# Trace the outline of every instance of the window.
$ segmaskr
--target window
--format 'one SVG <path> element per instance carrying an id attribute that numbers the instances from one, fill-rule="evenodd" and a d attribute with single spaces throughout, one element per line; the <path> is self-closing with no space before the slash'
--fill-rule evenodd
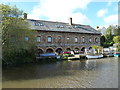
<path id="1" fill-rule="evenodd" d="M 61 40 L 61 37 L 59 35 L 57 39 L 60 40 Z"/>
<path id="2" fill-rule="evenodd" d="M 30 40 L 29 39 L 26 35 L 25 40 L 26 41 Z"/>
<path id="3" fill-rule="evenodd" d="M 98 42 L 98 38 L 96 36 L 95 41 L 97 44 Z"/>
<path id="4" fill-rule="evenodd" d="M 71 37 L 67 37 L 67 40 L 71 39 L 69 38 Z"/>
<path id="5" fill-rule="evenodd" d="M 36 39 L 37 42 L 40 42 L 41 41 L 41 37 L 39 36 L 37 36 Z"/>
<path id="6" fill-rule="evenodd" d="M 44 26 L 42 23 L 36 22 L 35 21 L 35 26 Z"/>
<path id="7" fill-rule="evenodd" d="M 78 38 L 76 36 L 75 38 L 75 42 L 78 42 Z"/>
<path id="8" fill-rule="evenodd" d="M 52 42 L 52 37 L 50 36 L 48 36 L 47 40 L 48 38 L 48 42 Z"/>
<path id="9" fill-rule="evenodd" d="M 60 25 L 56 25 L 57 28 L 64 28 L 64 26 Z"/>
<path id="10" fill-rule="evenodd" d="M 92 41 L 91 36 L 89 39 L 90 44 Z"/>
<path id="11" fill-rule="evenodd" d="M 85 37 L 82 37 L 82 42 L 85 43 Z"/>

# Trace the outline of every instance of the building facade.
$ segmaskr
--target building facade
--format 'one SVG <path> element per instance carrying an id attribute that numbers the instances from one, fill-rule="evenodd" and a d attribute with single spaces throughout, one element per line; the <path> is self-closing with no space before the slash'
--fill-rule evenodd
<path id="1" fill-rule="evenodd" d="M 101 33 L 96 30 L 88 25 L 74 24 L 72 22 L 72 18 L 70 18 L 69 21 L 69 23 L 57 22 L 47 21 L 41 20 L 37 20 L 27 19 L 30 24 L 31 24 L 31 28 L 32 30 L 36 30 L 37 32 L 36 36 L 35 34 L 36 40 L 38 51 L 39 54 L 44 53 L 56 52 L 58 53 L 62 51 L 84 51 L 86 47 L 86 49 L 88 49 L 92 47 L 90 46 L 96 45 L 100 46 L 100 37 Z"/>

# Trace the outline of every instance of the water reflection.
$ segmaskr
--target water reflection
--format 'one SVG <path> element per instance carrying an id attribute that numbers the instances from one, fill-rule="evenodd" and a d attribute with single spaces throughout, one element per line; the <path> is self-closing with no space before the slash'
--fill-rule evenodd
<path id="1" fill-rule="evenodd" d="M 60 61 L 52 63 L 36 64 L 22 65 L 24 66 L 14 68 L 6 69 L 3 70 L 3 87 L 17 87 L 40 88 L 46 87 L 49 88 L 49 87 L 53 88 L 57 87 L 58 88 L 71 87 L 75 88 L 76 87 L 89 87 L 87 88 L 94 87 L 101 87 L 99 88 L 105 87 L 111 88 L 109 87 L 117 87 L 118 85 L 118 58 L 113 57 L 111 58 L 98 59 L 90 60 L 86 60 L 82 61 L 78 60 L 70 61 Z"/>
<path id="2" fill-rule="evenodd" d="M 87 60 L 85 66 L 88 70 L 90 70 L 96 68 L 96 60 Z"/>

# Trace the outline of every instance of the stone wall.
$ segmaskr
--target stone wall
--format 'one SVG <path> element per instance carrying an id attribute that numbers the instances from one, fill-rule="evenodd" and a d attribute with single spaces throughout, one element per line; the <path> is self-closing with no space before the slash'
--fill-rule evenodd
<path id="1" fill-rule="evenodd" d="M 46 51 L 46 50 L 50 48 L 51 49 L 55 52 L 58 48 L 60 48 L 64 51 L 66 51 L 67 48 L 70 48 L 71 50 L 75 50 L 75 48 L 78 48 L 80 51 L 83 47 L 87 48 L 91 47 L 93 45 L 100 45 L 100 35 L 88 34 L 73 33 L 63 32 L 58 32 L 42 31 L 38 31 L 38 32 L 35 37 L 40 36 L 41 38 L 40 42 L 37 42 L 37 45 L 38 49 L 42 50 L 44 54 Z M 47 39 L 48 36 L 51 36 L 52 38 L 52 42 L 48 42 Z M 82 42 L 83 38 L 82 40 L 83 36 L 85 38 L 85 42 Z M 78 42 L 75 42 L 75 38 L 79 39 L 78 40 Z M 61 37 L 61 39 L 58 39 L 58 37 Z M 67 37 L 69 37 L 69 40 L 67 40 Z M 95 40 L 97 37 L 97 43 Z M 91 37 L 91 41 L 90 43 L 90 39 Z"/>

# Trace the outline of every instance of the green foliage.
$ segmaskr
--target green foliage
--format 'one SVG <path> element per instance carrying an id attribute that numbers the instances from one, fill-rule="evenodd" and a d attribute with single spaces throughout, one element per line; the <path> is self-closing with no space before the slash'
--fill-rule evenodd
<path id="1" fill-rule="evenodd" d="M 112 35 L 112 29 L 114 29 L 110 26 L 109 26 L 106 31 L 106 32 L 105 36 L 101 36 L 101 47 L 102 45 L 105 49 L 106 48 L 113 45 L 114 44 L 113 39 L 114 35 Z"/>
<path id="2" fill-rule="evenodd" d="M 103 48 L 101 46 L 93 45 L 92 47 L 97 53 Z"/>
<path id="3" fill-rule="evenodd" d="M 104 46 L 104 43 L 106 39 L 104 35 L 103 34 L 100 38 L 101 44 L 101 46 Z"/>
<path id="4" fill-rule="evenodd" d="M 114 42 L 116 43 L 120 43 L 120 36 L 115 36 L 113 39 Z"/>
<path id="5" fill-rule="evenodd" d="M 23 14 L 24 14 L 23 11 L 20 10 L 15 6 L 12 7 L 8 5 L 0 4 L 0 8 L 2 8 L 2 39 L 3 55 L 3 60 L 5 63 L 12 64 L 20 63 L 31 62 L 28 58 L 32 57 L 30 58 L 36 57 L 34 56 L 35 54 L 35 38 L 34 36 L 35 32 L 29 29 L 30 26 L 27 21 L 22 18 Z M 28 40 L 25 40 L 25 37 L 28 37 Z"/>

